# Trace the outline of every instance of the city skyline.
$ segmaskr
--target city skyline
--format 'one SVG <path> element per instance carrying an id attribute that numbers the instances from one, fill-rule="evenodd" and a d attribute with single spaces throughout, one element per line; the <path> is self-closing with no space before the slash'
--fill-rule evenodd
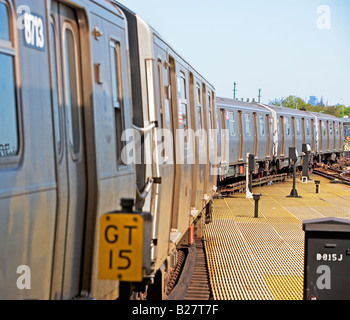
<path id="1" fill-rule="evenodd" d="M 199 1 L 195 0 L 125 0 L 120 2 L 132 10 L 147 22 L 182 56 L 208 80 L 214 85 L 218 96 L 233 98 L 233 82 L 237 83 L 236 98 L 253 99 L 258 100 L 258 90 L 262 88 L 262 103 L 272 100 L 293 95 L 303 98 L 313 95 L 324 98 L 331 106 L 340 103 L 350 107 L 350 58 L 348 60 L 350 27 L 348 19 L 350 15 L 350 2 L 345 0 L 315 0 L 311 1 L 293 0 L 268 0 L 264 1 L 252 0 L 243 1 L 233 0 L 222 0 L 214 3 L 208 0 Z"/>

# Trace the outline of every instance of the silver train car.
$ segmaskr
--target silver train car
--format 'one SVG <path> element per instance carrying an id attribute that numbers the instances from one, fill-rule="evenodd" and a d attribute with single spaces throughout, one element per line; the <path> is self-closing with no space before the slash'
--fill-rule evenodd
<path id="1" fill-rule="evenodd" d="M 217 116 L 219 120 L 220 140 L 218 144 L 218 157 L 220 157 L 220 171 L 219 180 L 246 175 L 247 154 L 254 154 L 256 162 L 255 174 L 262 176 L 290 167 L 289 152 L 289 147 L 294 147 L 301 156 L 303 144 L 310 144 L 310 150 L 309 162 L 311 166 L 318 162 L 333 162 L 338 160 L 342 154 L 344 143 L 342 133 L 342 120 L 333 116 L 325 114 L 304 111 L 275 106 L 252 103 L 217 97 Z M 297 166 L 302 162 L 300 157 Z"/>
<path id="2" fill-rule="evenodd" d="M 215 165 L 216 147 L 216 135 L 206 133 L 216 128 L 215 89 L 154 30 L 138 16 L 114 1 L 0 0 L 0 273 L 0 299 L 117 299 L 123 282 L 136 283 L 144 293 L 146 285 L 153 285 L 153 297 L 164 299 L 169 275 L 177 262 L 178 248 L 190 246 L 195 236 L 200 237 L 204 223 L 210 221 L 212 198 L 216 189 L 216 179 L 208 159 Z M 123 209 L 122 200 L 131 198 L 132 211 L 141 217 L 141 212 L 148 214 L 139 233 L 131 226 L 112 224 L 103 230 L 102 218 Z M 101 260 L 102 242 L 114 243 L 126 240 L 126 247 L 115 252 L 109 251 L 110 260 Z M 142 257 L 136 280 L 124 280 L 124 273 Z M 101 275 L 101 264 L 113 271 L 113 277 Z M 131 235 L 141 241 L 137 251 L 131 239 Z M 121 234 L 123 226 L 130 232 L 126 236 Z"/>
<path id="3" fill-rule="evenodd" d="M 107 1 L 102 2 L 88 1 L 0 0 L 0 96 L 0 252 L 0 299 L 69 299 L 81 296 L 100 298 L 112 296 L 117 287 L 116 281 L 101 281 L 97 277 L 99 214 L 120 208 L 121 198 L 135 194 L 135 166 L 121 164 L 120 159 L 120 123 L 127 127 L 132 127 L 130 80 L 126 19 L 121 10 Z M 118 85 L 113 81 L 118 77 Z"/>
<path id="4" fill-rule="evenodd" d="M 157 282 L 151 287 L 152 295 L 158 298 L 166 298 L 164 285 L 168 280 L 170 270 L 174 267 L 177 260 L 177 247 L 192 244 L 194 237 L 201 237 L 203 225 L 211 221 L 212 198 L 216 190 L 216 180 L 215 169 L 217 136 L 212 131 L 216 128 L 215 107 L 215 88 L 185 60 L 150 26 L 140 17 L 126 8 L 121 6 L 128 22 L 130 55 L 131 59 L 133 114 L 134 127 L 146 138 L 138 140 L 136 149 L 139 153 L 140 163 L 136 164 L 137 184 L 138 190 L 143 191 L 149 182 L 153 180 L 153 188 L 149 196 L 138 201 L 144 211 L 151 212 L 153 218 L 151 246 L 152 276 Z M 160 156 L 146 161 L 147 155 L 151 156 L 154 152 Z"/>

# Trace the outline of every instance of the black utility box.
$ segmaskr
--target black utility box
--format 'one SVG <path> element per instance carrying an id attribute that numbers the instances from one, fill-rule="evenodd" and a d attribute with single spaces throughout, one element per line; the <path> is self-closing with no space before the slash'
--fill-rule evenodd
<path id="1" fill-rule="evenodd" d="M 350 220 L 346 220 L 334 218 L 326 218 L 322 219 L 308 220 L 303 221 L 303 229 L 305 232 L 305 255 L 304 278 L 304 300 L 350 300 Z"/>

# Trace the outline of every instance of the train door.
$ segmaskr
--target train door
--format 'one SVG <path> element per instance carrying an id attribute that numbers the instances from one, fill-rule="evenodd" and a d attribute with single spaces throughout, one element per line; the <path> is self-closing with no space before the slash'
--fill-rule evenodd
<path id="1" fill-rule="evenodd" d="M 221 129 L 221 136 L 220 134 L 221 140 L 221 162 L 227 163 L 227 154 L 228 150 L 226 148 L 227 144 L 226 142 L 229 137 L 227 136 L 226 131 L 227 128 L 226 123 L 226 110 L 224 109 L 220 109 L 220 113 Z"/>
<path id="2" fill-rule="evenodd" d="M 305 122 L 305 118 L 302 118 L 302 143 L 305 144 L 306 142 L 306 135 Z"/>
<path id="3" fill-rule="evenodd" d="M 282 116 L 280 116 L 280 125 L 281 141 L 280 154 L 278 155 L 283 156 L 284 156 L 285 142 L 285 138 L 284 121 L 284 117 Z"/>
<path id="4" fill-rule="evenodd" d="M 239 153 L 238 160 L 241 161 L 243 160 L 244 145 L 243 122 L 243 115 L 242 111 L 239 110 L 238 113 L 239 131 Z"/>
<path id="5" fill-rule="evenodd" d="M 61 134 L 62 138 L 61 149 L 62 157 L 57 160 L 57 171 L 59 191 L 58 198 L 59 215 L 58 220 L 61 224 L 56 226 L 56 233 L 62 233 L 63 246 L 58 249 L 56 242 L 56 250 L 62 250 L 64 263 L 62 265 L 63 281 L 62 288 L 63 300 L 78 295 L 80 287 L 80 276 L 82 257 L 83 235 L 85 215 L 87 184 L 86 169 L 86 155 L 84 133 L 84 112 L 81 67 L 80 32 L 76 13 L 72 8 L 53 0 L 51 8 L 51 61 L 53 69 L 53 98 L 54 104 L 62 105 L 60 119 L 54 119 L 57 124 L 60 120 L 62 130 Z"/>
<path id="6" fill-rule="evenodd" d="M 267 139 L 266 152 L 266 156 L 268 159 L 271 155 L 271 133 L 270 118 L 269 114 L 266 114 L 266 129 L 267 135 L 266 133 Z"/>
<path id="7" fill-rule="evenodd" d="M 170 79 L 173 121 L 174 136 L 175 150 L 175 167 L 173 213 L 171 223 L 171 231 L 169 252 L 171 252 L 174 244 L 178 241 L 181 234 L 187 229 L 191 205 L 191 193 L 193 170 L 193 160 L 192 155 L 193 149 L 192 140 L 186 134 L 191 127 L 191 121 L 189 109 L 190 100 L 189 97 L 189 74 L 187 69 L 172 57 L 169 57 L 170 65 Z"/>
<path id="8" fill-rule="evenodd" d="M 155 45 L 154 48 L 157 59 L 156 64 L 156 76 L 158 85 L 156 89 L 158 105 L 157 110 L 158 130 L 162 130 L 161 135 L 162 139 L 160 142 L 163 146 L 162 154 L 160 154 L 159 173 L 162 180 L 161 184 L 156 185 L 157 191 L 154 197 L 160 197 L 154 202 L 159 204 L 155 210 L 158 210 L 157 215 L 157 232 L 158 238 L 157 249 L 158 253 L 157 258 L 161 262 L 166 256 L 169 243 L 168 232 L 163 232 L 163 230 L 169 230 L 171 223 L 171 216 L 173 207 L 174 187 L 174 181 L 175 169 L 174 164 L 173 125 L 172 106 L 169 88 L 170 84 L 170 68 L 167 56 L 167 52 L 161 46 Z"/>
<path id="9" fill-rule="evenodd" d="M 255 112 L 254 111 L 253 116 L 254 138 L 254 152 L 255 158 L 258 158 L 258 143 L 259 141 L 258 128 L 257 113 Z"/>

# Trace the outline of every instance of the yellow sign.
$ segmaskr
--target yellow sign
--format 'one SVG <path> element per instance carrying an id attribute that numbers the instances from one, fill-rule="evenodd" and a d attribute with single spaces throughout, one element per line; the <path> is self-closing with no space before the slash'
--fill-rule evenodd
<path id="1" fill-rule="evenodd" d="M 143 235 L 143 219 L 140 215 L 134 214 L 105 214 L 100 219 L 99 273 L 99 279 L 126 281 L 129 282 L 138 282 L 142 281 Z"/>

